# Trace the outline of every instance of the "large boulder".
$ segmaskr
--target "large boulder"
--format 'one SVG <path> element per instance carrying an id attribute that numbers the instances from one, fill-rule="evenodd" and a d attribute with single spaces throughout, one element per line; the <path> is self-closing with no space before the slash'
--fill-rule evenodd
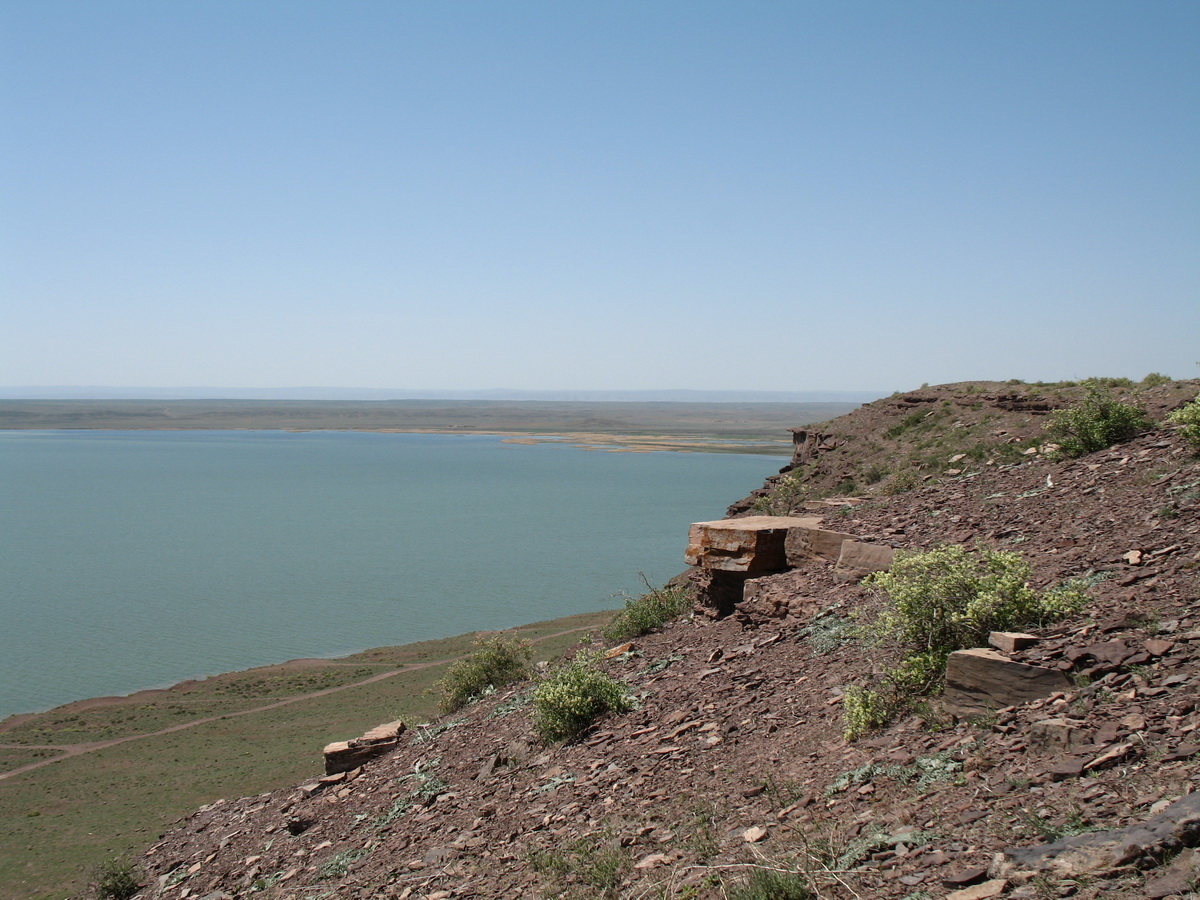
<path id="1" fill-rule="evenodd" d="M 817 529 L 822 520 L 818 517 L 753 516 L 743 518 L 719 520 L 692 524 L 689 531 L 689 542 L 685 555 L 688 564 L 711 570 L 760 574 L 782 570 L 788 567 L 788 558 L 785 546 L 790 529 Z"/>

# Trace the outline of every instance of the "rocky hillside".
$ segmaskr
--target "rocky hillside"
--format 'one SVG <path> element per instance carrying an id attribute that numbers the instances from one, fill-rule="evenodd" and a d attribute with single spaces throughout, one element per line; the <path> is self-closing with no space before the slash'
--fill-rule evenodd
<path id="1" fill-rule="evenodd" d="M 544 743 L 531 720 L 530 682 L 508 687 L 438 722 L 407 728 L 376 758 L 322 778 L 320 745 L 350 735 L 314 735 L 314 778 L 290 790 L 216 803 L 189 816 L 137 861 L 142 898 L 508 898 L 512 897 L 747 898 L 1152 898 L 1196 896 L 1200 816 L 1200 459 L 1174 426 L 1156 425 L 1110 448 L 1068 459 L 1052 452 L 1042 434 L 1050 410 L 1082 399 L 1082 387 L 979 383 L 923 389 L 875 402 L 846 417 L 798 433 L 794 464 L 732 510 L 736 515 L 787 516 L 785 560 L 741 573 L 745 592 L 728 607 L 712 601 L 713 572 L 698 572 L 696 611 L 613 649 L 598 636 L 581 652 L 604 651 L 599 667 L 628 685 L 633 707 L 604 717 L 573 742 Z M 947 544 L 1021 552 L 1038 590 L 1071 579 L 1088 591 L 1084 610 L 1026 636 L 994 635 L 992 651 L 967 651 L 968 667 L 952 661 L 945 693 L 916 700 L 891 722 L 847 741 L 843 699 L 851 690 L 876 687 L 895 664 L 895 648 L 869 641 L 862 630 L 885 600 L 843 556 L 847 548 L 920 550 Z M 1200 383 L 1116 386 L 1158 421 L 1197 395 Z"/>

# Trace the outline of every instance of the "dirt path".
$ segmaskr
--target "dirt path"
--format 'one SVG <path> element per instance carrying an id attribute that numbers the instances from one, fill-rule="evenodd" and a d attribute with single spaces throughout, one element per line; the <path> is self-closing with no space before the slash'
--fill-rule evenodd
<path id="1" fill-rule="evenodd" d="M 379 673 L 363 680 L 294 696 L 268 704 L 248 709 L 215 715 L 179 723 L 163 729 L 101 741 L 64 745 L 33 745 L 0 743 L 0 749 L 36 749 L 60 751 L 60 755 L 30 763 L 0 774 L 0 781 L 73 757 L 93 752 L 132 741 L 161 736 L 221 720 L 260 713 L 304 701 L 371 684 L 402 674 L 437 666 L 442 666 L 464 658 L 466 654 L 429 662 L 409 664 L 401 668 Z M 572 633 L 590 630 L 596 626 L 588 625 L 572 628 L 535 638 L 529 642 L 536 644 Z"/>

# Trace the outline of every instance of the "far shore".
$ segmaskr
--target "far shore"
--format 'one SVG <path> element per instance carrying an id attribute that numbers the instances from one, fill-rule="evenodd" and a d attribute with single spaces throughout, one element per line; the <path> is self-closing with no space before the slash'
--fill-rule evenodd
<path id="1" fill-rule="evenodd" d="M 381 433 L 494 435 L 516 443 L 557 442 L 585 448 L 637 452 L 660 451 L 746 453 L 782 456 L 790 452 L 789 429 L 835 418 L 858 407 L 852 402 L 778 403 L 736 403 L 543 401 L 342 401 L 88 400 L 0 400 L 0 431 L 33 430 L 134 430 L 138 431 L 251 430 L 300 432 L 351 431 Z"/>

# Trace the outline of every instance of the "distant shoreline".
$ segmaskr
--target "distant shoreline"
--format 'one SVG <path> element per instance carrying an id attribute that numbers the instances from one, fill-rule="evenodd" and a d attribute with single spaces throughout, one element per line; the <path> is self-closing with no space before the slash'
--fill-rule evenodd
<path id="1" fill-rule="evenodd" d="M 629 452 L 662 451 L 744 453 L 781 456 L 790 454 L 788 429 L 835 418 L 859 407 L 853 402 L 783 403 L 779 402 L 715 403 L 572 401 L 324 401 L 0 400 L 0 431 L 233 431 L 344 432 L 495 435 L 513 441 L 562 442 L 588 449 L 618 449 Z"/>

